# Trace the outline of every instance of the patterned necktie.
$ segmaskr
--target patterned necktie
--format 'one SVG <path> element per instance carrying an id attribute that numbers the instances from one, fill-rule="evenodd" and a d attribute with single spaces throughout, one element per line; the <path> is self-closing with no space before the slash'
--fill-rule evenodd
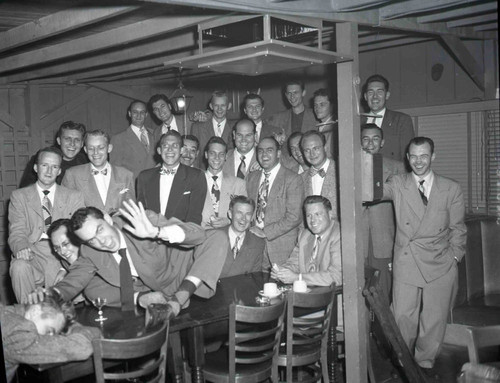
<path id="1" fill-rule="evenodd" d="M 425 196 L 425 192 L 424 185 L 425 180 L 420 180 L 419 183 L 418 190 L 421 197 L 422 201 L 425 206 L 427 206 L 428 202 L 428 198 Z"/>
<path id="2" fill-rule="evenodd" d="M 146 129 L 143 126 L 140 130 L 141 134 L 140 138 L 141 142 L 148 151 L 149 151 L 149 142 Z"/>
<path id="3" fill-rule="evenodd" d="M 264 172 L 265 178 L 259 188 L 258 195 L 258 200 L 256 218 L 259 224 L 264 224 L 265 211 L 267 204 L 267 200 L 269 192 L 269 187 L 270 183 L 269 181 L 270 173 L 268 172 Z"/>
<path id="4" fill-rule="evenodd" d="M 245 179 L 246 172 L 246 168 L 245 161 L 246 158 L 243 154 L 240 158 L 241 161 L 238 168 L 237 173 L 237 177 L 243 179 Z"/>
<path id="5" fill-rule="evenodd" d="M 324 169 L 322 168 L 318 170 L 313 167 L 310 168 L 311 176 L 311 177 L 316 176 L 314 175 L 319 174 L 323 179 L 326 175 L 326 173 Z"/>
<path id="6" fill-rule="evenodd" d="M 47 231 L 50 226 L 52 222 L 52 204 L 47 195 L 51 192 L 48 190 L 43 190 L 44 198 L 43 196 L 42 205 L 42 209 L 44 221 L 45 229 L 44 231 L 47 232 Z"/>
<path id="7" fill-rule="evenodd" d="M 237 257 L 239 250 L 239 246 L 240 236 L 237 236 L 235 240 L 234 247 L 233 245 L 232 251 L 234 259 Z"/>
<path id="8" fill-rule="evenodd" d="M 134 298 L 133 283 L 130 266 L 126 253 L 126 248 L 121 248 L 118 252 L 121 257 L 121 260 L 119 265 L 120 279 L 120 286 L 121 308 L 122 311 L 130 311 L 134 310 Z"/>
<path id="9" fill-rule="evenodd" d="M 316 272 L 317 270 L 316 261 L 319 250 L 319 249 L 321 242 L 321 236 L 317 235 L 315 237 L 315 241 L 313 246 L 312 253 L 309 263 L 308 268 L 308 272 Z"/>
<path id="10" fill-rule="evenodd" d="M 216 131 L 217 129 L 216 135 L 219 137 L 223 136 L 222 135 L 221 127 L 221 123 L 218 123 L 217 126 Z"/>
<path id="11" fill-rule="evenodd" d="M 220 196 L 220 190 L 217 183 L 218 176 L 212 176 L 213 180 L 213 186 L 212 184 L 211 194 L 213 206 L 216 217 L 218 216 L 218 211 Z"/>
<path id="12" fill-rule="evenodd" d="M 159 171 L 159 174 L 162 175 L 175 175 L 176 171 L 176 169 L 167 169 L 163 167 L 161 167 Z"/>
<path id="13" fill-rule="evenodd" d="M 108 171 L 108 169 L 106 168 L 102 170 L 101 171 L 93 169 L 92 172 L 92 173 L 94 176 L 99 174 L 100 173 L 104 175 L 105 176 L 107 175 Z"/>

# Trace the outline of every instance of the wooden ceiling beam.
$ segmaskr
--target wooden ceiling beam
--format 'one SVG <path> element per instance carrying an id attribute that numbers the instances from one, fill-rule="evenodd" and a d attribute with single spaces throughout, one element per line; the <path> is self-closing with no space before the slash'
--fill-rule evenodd
<path id="1" fill-rule="evenodd" d="M 499 16 L 495 13 L 491 13 L 483 15 L 476 16 L 463 18 L 447 22 L 447 27 L 450 28 L 483 24 L 490 22 L 497 21 Z"/>
<path id="2" fill-rule="evenodd" d="M 427 12 L 436 11 L 465 4 L 469 5 L 480 2 L 482 0 L 409 0 L 411 1 L 406 1 L 394 3 L 384 6 L 379 9 L 380 18 L 383 20 L 389 20 L 423 13 Z"/>
<path id="3" fill-rule="evenodd" d="M 59 64 L 51 65 L 43 68 L 39 68 L 0 78 L 0 83 L 8 83 L 21 82 L 47 78 L 53 81 L 50 77 L 55 75 L 58 78 L 70 78 L 78 81 L 80 77 L 84 76 L 88 73 L 94 76 L 94 73 L 114 73 L 114 69 L 105 66 L 119 67 L 123 64 L 130 63 L 135 60 L 138 69 L 150 56 L 157 56 L 163 54 L 162 59 L 170 52 L 174 52 L 180 49 L 190 47 L 195 47 L 195 37 L 194 33 L 188 33 L 138 45 L 99 55 L 97 55 Z M 153 62 L 162 62 L 160 59 Z M 85 71 L 84 75 L 79 72 Z M 186 51 L 185 55 L 191 53 Z M 141 57 L 141 61 L 136 60 Z"/>
<path id="4" fill-rule="evenodd" d="M 66 59 L 79 55 L 87 55 L 105 49 L 115 49 L 121 46 L 189 27 L 211 18 L 206 16 L 181 16 L 177 15 L 172 17 L 161 16 L 122 27 L 50 46 L 44 47 L 31 51 L 20 54 L 7 57 L 0 59 L 0 73 L 9 72 L 59 60 Z"/>
<path id="5" fill-rule="evenodd" d="M 424 37 L 410 37 L 388 41 L 382 41 L 382 42 L 363 45 L 359 47 L 359 52 L 364 52 L 376 50 L 381 49 L 385 49 L 403 45 L 408 45 L 433 40 L 432 36 L 427 38 Z"/>
<path id="6" fill-rule="evenodd" d="M 480 25 L 475 26 L 473 27 L 474 31 L 478 32 L 482 31 L 498 31 L 498 22 L 494 22 L 492 23 L 488 23 Z M 494 32 L 496 33 L 498 32 Z"/>
<path id="7" fill-rule="evenodd" d="M 37 20 L 27 23 L 0 33 L 0 52 L 2 52 L 28 44 L 79 28 L 139 9 L 141 6 L 116 6 L 112 7 L 81 7 L 74 9 L 61 11 L 41 18 Z"/>
<path id="8" fill-rule="evenodd" d="M 462 17 L 466 15 L 470 16 L 490 12 L 496 12 L 498 9 L 498 5 L 497 1 L 492 1 L 485 3 L 466 7 L 462 7 L 455 9 L 447 11 L 442 12 L 438 12 L 431 14 L 417 17 L 417 23 L 430 23 L 444 21 Z"/>
<path id="9" fill-rule="evenodd" d="M 459 38 L 455 36 L 446 35 L 442 35 L 441 38 L 442 40 L 452 53 L 458 63 L 466 72 L 471 78 L 480 90 L 484 92 L 485 88 L 484 81 L 484 73 L 483 69 L 475 59 L 463 42 Z"/>

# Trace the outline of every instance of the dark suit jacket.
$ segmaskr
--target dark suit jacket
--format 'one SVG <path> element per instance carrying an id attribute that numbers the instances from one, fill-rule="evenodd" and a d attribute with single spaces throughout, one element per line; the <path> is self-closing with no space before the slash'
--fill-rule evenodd
<path id="1" fill-rule="evenodd" d="M 281 165 L 276 177 L 269 192 L 264 221 L 264 226 L 263 230 L 266 235 L 267 243 L 267 249 L 269 256 L 264 259 L 265 264 L 271 258 L 271 262 L 280 265 L 286 261 L 290 255 L 296 243 L 299 227 L 302 221 L 302 205 L 304 197 L 304 185 L 301 177 L 288 169 Z M 256 171 L 249 174 L 247 180 L 247 188 L 248 196 L 258 202 L 258 192 L 262 171 Z"/>
<path id="2" fill-rule="evenodd" d="M 336 165 L 334 160 L 330 159 L 330 163 L 327 170 L 324 181 L 322 186 L 321 195 L 329 199 L 332 205 L 332 210 L 335 217 L 338 217 L 337 191 L 336 169 Z M 301 174 L 304 183 L 305 191 L 305 197 L 313 195 L 312 184 L 312 178 L 311 170 L 309 169 Z"/>
<path id="3" fill-rule="evenodd" d="M 274 114 L 267 119 L 266 122 L 278 128 L 278 131 L 284 130 L 287 138 L 292 132 L 291 128 L 292 120 L 292 108 L 284 111 Z M 305 107 L 301 130 L 303 132 L 310 130 L 317 130 L 316 126 L 318 123 L 313 111 L 311 108 Z"/>
<path id="4" fill-rule="evenodd" d="M 235 152 L 234 154 L 235 149 L 232 149 L 227 152 L 226 160 L 223 167 L 223 172 L 231 175 L 237 177 L 237 172 L 238 168 L 236 166 L 235 168 L 234 160 Z M 250 162 L 249 170 L 252 167 L 255 162 L 257 162 L 256 155 L 256 148 Z M 248 168 L 247 171 L 246 177 L 248 177 L 249 173 Z"/>
<path id="5" fill-rule="evenodd" d="M 382 123 L 382 128 L 384 135 L 384 145 L 380 151 L 381 154 L 389 158 L 404 162 L 406 154 L 406 148 L 409 142 L 415 135 L 412 122 L 411 117 L 403 113 L 386 109 L 386 111 Z M 361 124 L 366 123 L 368 117 L 362 117 Z"/>
<path id="6" fill-rule="evenodd" d="M 407 284 L 421 286 L 438 278 L 445 274 L 456 264 L 455 257 L 459 260 L 464 256 L 466 241 L 466 227 L 464 222 L 465 206 L 462 192 L 458 183 L 450 179 L 435 174 L 427 208 L 423 203 L 417 188 L 416 183 L 411 173 L 391 177 L 389 181 L 384 184 L 384 199 L 393 199 L 397 226 L 393 267 L 395 280 L 399 280 Z"/>
<path id="7" fill-rule="evenodd" d="M 191 134 L 197 137 L 200 143 L 199 150 L 199 154 L 194 166 L 198 166 L 200 168 L 206 169 L 206 166 L 204 157 L 204 153 L 206 145 L 211 137 L 215 136 L 215 132 L 213 124 L 213 120 L 211 117 L 208 121 L 202 122 L 196 122 L 192 124 L 191 130 Z M 223 132 L 221 137 L 226 143 L 229 150 L 234 147 L 232 135 L 232 131 L 235 121 L 233 120 L 226 119 L 226 121 Z"/>
<path id="8" fill-rule="evenodd" d="M 234 258 L 232 250 L 228 245 L 226 259 L 221 273 L 220 278 L 224 278 L 247 273 L 258 272 L 263 271 L 263 257 L 265 252 L 266 242 L 263 238 L 258 237 L 249 231 L 247 231 L 243 242 L 235 260 Z M 228 227 L 221 229 L 227 237 L 229 243 Z"/>
<path id="9" fill-rule="evenodd" d="M 132 130 L 130 126 L 126 130 L 112 137 L 113 150 L 110 154 L 110 162 L 115 165 L 124 167 L 132 172 L 135 179 L 142 170 L 154 167 L 155 163 L 154 159 L 155 151 L 154 138 L 151 130 L 147 127 L 149 143 L 150 143 L 148 151 Z"/>
<path id="10" fill-rule="evenodd" d="M 132 199 L 135 201 L 135 185 L 133 173 L 126 168 L 113 165 L 111 165 L 111 177 L 109 185 L 105 204 L 104 205 L 100 195 L 93 175 L 92 174 L 92 169 L 90 164 L 85 164 L 74 167 L 68 170 L 62 182 L 63 186 L 82 192 L 86 206 L 93 206 L 109 214 L 116 212 L 124 200 Z"/>
<path id="11" fill-rule="evenodd" d="M 165 212 L 160 212 L 160 198 L 159 194 L 160 186 L 160 179 L 159 168 L 157 167 L 141 172 L 137 180 L 137 200 L 143 203 L 144 207 L 158 213 L 162 213 L 167 219 L 175 217 L 184 222 L 193 222 L 199 224 L 202 222 L 202 213 L 206 197 L 207 189 L 207 184 L 205 175 L 201 170 L 180 164 L 174 178 L 167 205 Z"/>
<path id="12" fill-rule="evenodd" d="M 387 200 L 378 202 L 366 204 L 363 209 L 363 234 L 365 257 L 368 257 L 369 245 L 369 240 L 371 239 L 373 254 L 374 258 L 392 258 L 394 245 L 395 231 L 394 211 L 392 202 Z M 383 177 L 384 183 L 391 176 L 397 174 L 404 174 L 406 171 L 403 163 L 389 158 L 383 157 Z"/>
<path id="13" fill-rule="evenodd" d="M 41 202 L 35 184 L 27 187 L 15 190 L 11 194 L 8 218 L 9 220 L 9 233 L 8 242 L 11 250 L 14 254 L 23 249 L 28 248 L 35 250 L 34 247 L 39 240 L 44 230 L 44 221 Z M 84 206 L 83 196 L 80 192 L 57 185 L 55 191 L 52 215 L 52 221 L 62 218 L 70 218 L 77 209 Z"/>
<path id="14" fill-rule="evenodd" d="M 280 132 L 280 128 L 271 124 L 266 120 L 262 120 L 262 126 L 260 134 L 258 138 L 258 142 L 259 141 L 264 138 L 269 137 L 274 137 L 274 134 L 279 134 Z"/>

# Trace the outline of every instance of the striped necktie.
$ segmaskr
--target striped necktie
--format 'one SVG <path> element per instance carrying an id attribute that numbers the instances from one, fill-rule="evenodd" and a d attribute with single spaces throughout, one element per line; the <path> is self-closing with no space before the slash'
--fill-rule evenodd
<path id="1" fill-rule="evenodd" d="M 220 196 L 220 190 L 217 183 L 218 176 L 213 175 L 215 176 L 212 176 L 213 180 L 213 183 L 211 191 L 211 195 L 215 216 L 218 217 L 218 213 Z"/>
<path id="2" fill-rule="evenodd" d="M 425 192 L 424 185 L 425 180 L 420 180 L 419 183 L 418 190 L 421 197 L 422 201 L 425 206 L 427 206 L 428 202 L 428 198 L 425 196 Z"/>
<path id="3" fill-rule="evenodd" d="M 44 198 L 43 196 L 42 205 L 42 209 L 44 221 L 45 230 L 43 231 L 47 232 L 47 231 L 50 226 L 52 222 L 52 204 L 48 196 L 50 192 L 49 190 L 43 190 Z"/>
<path id="4" fill-rule="evenodd" d="M 143 126 L 140 130 L 141 134 L 140 138 L 141 142 L 148 151 L 149 151 L 149 140 L 148 138 L 146 129 Z"/>
<path id="5" fill-rule="evenodd" d="M 319 250 L 319 249 L 321 242 L 321 236 L 317 235 L 316 234 L 311 257 L 308 266 L 308 272 L 316 272 L 317 270 L 316 261 Z"/>
<path id="6" fill-rule="evenodd" d="M 243 179 L 245 179 L 246 171 L 246 167 L 245 160 L 246 158 L 243 154 L 240 158 L 241 161 L 238 168 L 237 173 L 237 177 Z"/>

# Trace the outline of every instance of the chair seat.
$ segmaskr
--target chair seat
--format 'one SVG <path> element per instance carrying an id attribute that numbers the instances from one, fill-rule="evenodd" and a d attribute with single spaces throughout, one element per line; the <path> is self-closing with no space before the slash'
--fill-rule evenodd
<path id="1" fill-rule="evenodd" d="M 207 353 L 205 356 L 205 362 L 204 373 L 206 378 L 211 381 L 217 378 L 217 382 L 228 382 L 228 348 L 223 347 L 215 352 Z M 236 380 L 239 382 L 252 381 L 250 382 L 264 380 L 271 375 L 272 365 L 272 359 L 261 363 L 249 365 L 241 364 L 236 364 Z"/>
<path id="2" fill-rule="evenodd" d="M 460 324 L 471 326 L 487 326 L 500 324 L 500 294 L 492 294 L 490 295 L 481 297 L 473 298 L 466 303 L 453 308 L 452 313 L 452 318 L 451 323 Z"/>
<path id="3" fill-rule="evenodd" d="M 313 364 L 321 359 L 321 348 L 317 347 L 319 346 L 314 344 L 312 345 L 294 346 L 293 350 L 292 361 L 293 366 L 303 366 Z M 286 354 L 286 347 L 282 346 L 279 351 L 278 360 L 278 366 L 286 366 L 287 357 Z"/>

